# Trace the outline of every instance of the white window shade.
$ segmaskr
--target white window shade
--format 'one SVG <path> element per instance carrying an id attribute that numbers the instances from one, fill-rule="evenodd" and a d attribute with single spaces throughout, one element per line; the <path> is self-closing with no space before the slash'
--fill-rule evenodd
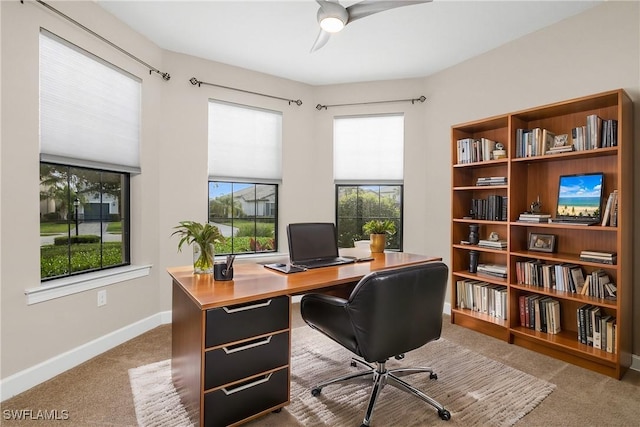
<path id="1" fill-rule="evenodd" d="M 124 172 L 140 172 L 139 153 L 141 86 L 140 80 L 44 30 L 40 34 L 40 151 L 42 160 L 81 166 L 96 167 Z"/>
<path id="2" fill-rule="evenodd" d="M 210 179 L 221 180 L 280 182 L 282 173 L 281 161 L 282 129 L 282 113 L 217 101 L 209 101 L 208 162 Z"/>
<path id="3" fill-rule="evenodd" d="M 404 115 L 381 115 L 379 116 L 340 117 L 334 118 L 334 179 L 338 182 L 401 182 L 403 178 L 404 132 Z"/>

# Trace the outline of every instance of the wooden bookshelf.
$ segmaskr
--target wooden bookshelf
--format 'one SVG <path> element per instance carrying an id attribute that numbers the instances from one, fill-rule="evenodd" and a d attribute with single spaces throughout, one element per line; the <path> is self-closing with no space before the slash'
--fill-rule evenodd
<path id="1" fill-rule="evenodd" d="M 451 285 L 452 322 L 620 380 L 631 364 L 632 336 L 632 280 L 633 162 L 633 107 L 629 97 L 622 89 L 606 92 L 452 126 Z M 544 212 L 555 214 L 560 175 L 604 172 L 603 211 L 609 194 L 618 190 L 617 226 L 587 226 L 550 223 L 518 223 L 518 216 L 529 209 L 531 203 L 539 198 Z M 617 146 L 518 158 L 518 129 L 544 128 L 556 135 L 568 134 L 571 141 L 572 128 L 586 125 L 587 117 L 594 114 L 603 119 L 617 120 Z M 538 261 L 545 264 L 577 264 L 585 275 L 602 268 L 617 287 L 617 299 L 606 299 L 517 282 L 516 263 Z M 612 352 L 579 342 L 578 307 L 589 304 L 616 318 L 616 341 Z M 520 325 L 519 298 L 530 295 L 553 298 L 559 302 L 561 331 L 556 335 Z M 482 281 L 493 287 L 505 287 L 507 296 L 507 318 L 497 318 L 477 307 L 465 307 L 468 292 L 458 295 L 460 281 Z M 485 138 L 504 144 L 508 158 L 464 163 L 459 162 L 459 140 L 467 139 L 478 140 Z M 477 213 L 472 211 L 472 200 L 490 197 L 506 198 L 506 220 L 476 219 Z M 507 278 L 489 277 L 469 272 L 470 251 L 477 251 L 480 264 L 506 265 Z M 467 243 L 471 224 L 479 225 L 479 239 L 487 239 L 492 231 L 508 242 L 506 250 L 490 249 Z M 550 234 L 556 235 L 556 251 L 549 253 L 528 250 L 529 233 Z M 617 265 L 580 261 L 580 252 L 586 248 L 617 252 Z M 507 185 L 483 186 L 475 185 L 479 177 L 507 176 Z"/>

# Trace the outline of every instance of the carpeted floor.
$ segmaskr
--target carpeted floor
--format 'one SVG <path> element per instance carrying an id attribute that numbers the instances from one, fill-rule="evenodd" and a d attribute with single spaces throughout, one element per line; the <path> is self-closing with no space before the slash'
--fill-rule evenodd
<path id="1" fill-rule="evenodd" d="M 136 338 L 52 379 L 2 403 L 0 421 L 1 426 L 133 426 L 137 424 L 128 370 L 171 358 L 171 325 L 163 325 Z M 640 426 L 637 410 L 640 399 L 640 372 L 631 371 L 620 381 L 532 352 L 451 324 L 447 316 L 443 330 L 443 339 L 556 385 L 556 389 L 535 408 L 514 425 L 522 426 Z M 270 414 L 246 424 L 251 427 L 301 426 L 295 417 L 286 408 L 279 413 Z M 8 419 L 12 411 L 40 411 L 67 411 L 69 420 L 53 421 Z M 302 326 L 296 306 L 293 307 L 294 326 Z M 412 420 L 399 417 L 396 425 L 409 425 Z M 451 423 L 436 419 L 432 425 L 443 426 Z M 378 425 L 375 420 L 380 414 L 375 412 L 372 425 Z M 328 387 L 323 394 L 332 392 Z M 442 375 L 436 382 L 445 380 Z M 409 382 L 415 382 L 411 375 Z"/>
<path id="2" fill-rule="evenodd" d="M 473 352 L 445 339 L 441 339 L 407 354 L 403 361 L 389 360 L 387 368 L 431 366 L 437 372 L 439 380 L 430 379 L 428 374 L 409 375 L 405 379 L 440 402 L 453 415 L 449 425 L 472 426 L 511 426 L 535 407 L 554 390 L 554 385 Z M 291 386 L 291 403 L 286 409 L 300 425 L 349 426 L 361 423 L 370 396 L 371 380 L 361 380 L 328 387 L 316 398 L 309 392 L 317 382 L 364 370 L 360 367 L 350 367 L 351 353 L 318 332 L 304 328 L 295 328 L 292 333 Z M 187 425 L 186 414 L 171 382 L 170 359 L 130 370 L 131 382 L 139 425 L 147 427 L 178 426 Z M 372 419 L 373 425 L 386 426 L 395 425 L 418 426 L 435 424 L 439 418 L 436 409 L 410 395 L 391 386 L 386 386 L 380 396 Z"/>

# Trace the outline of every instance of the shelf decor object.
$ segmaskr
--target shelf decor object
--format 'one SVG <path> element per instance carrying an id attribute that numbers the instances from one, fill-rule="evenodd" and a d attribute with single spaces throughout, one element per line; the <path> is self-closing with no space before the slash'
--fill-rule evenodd
<path id="1" fill-rule="evenodd" d="M 451 235 L 451 322 L 620 380 L 632 363 L 633 213 L 633 104 L 624 90 L 618 89 L 452 126 L 451 133 L 452 160 Z M 554 221 L 558 200 L 561 175 L 604 174 L 601 209 L 606 212 L 600 224 L 582 225 Z M 477 155 L 487 140 L 504 145 L 506 157 Z M 471 225 L 478 225 L 480 245 L 466 245 Z M 499 246 L 489 245 L 491 232 L 503 236 L 504 242 Z M 506 177 L 490 185 L 484 185 L 488 177 Z M 477 257 L 477 272 L 470 268 L 470 259 Z M 470 217 L 470 209 L 478 214 Z"/>

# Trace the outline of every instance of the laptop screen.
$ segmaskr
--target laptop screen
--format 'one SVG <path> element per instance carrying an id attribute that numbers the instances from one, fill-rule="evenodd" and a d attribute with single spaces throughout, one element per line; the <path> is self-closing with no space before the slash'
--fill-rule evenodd
<path id="1" fill-rule="evenodd" d="M 287 225 L 287 233 L 289 250 L 290 262 L 296 264 L 311 260 L 327 258 L 338 257 L 338 251 L 335 227 L 334 223 L 295 223 Z"/>
<path id="2" fill-rule="evenodd" d="M 600 220 L 601 218 L 602 197 L 604 188 L 604 173 L 591 173 L 589 174 L 563 175 L 559 178 L 558 200 L 557 205 L 556 216 L 563 218 L 574 218 Z"/>

